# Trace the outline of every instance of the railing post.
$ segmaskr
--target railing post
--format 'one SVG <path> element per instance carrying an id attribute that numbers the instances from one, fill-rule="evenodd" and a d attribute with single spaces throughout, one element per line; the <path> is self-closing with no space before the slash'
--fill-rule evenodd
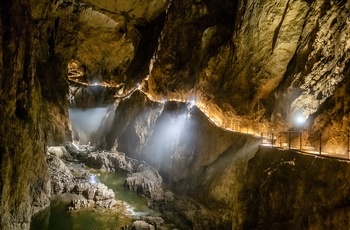
<path id="1" fill-rule="evenodd" d="M 299 135 L 300 139 L 299 137 L 300 141 L 300 150 L 302 150 L 302 132 L 300 132 Z"/>
<path id="2" fill-rule="evenodd" d="M 279 132 L 280 146 L 281 148 L 282 146 L 282 132 Z"/>
<path id="3" fill-rule="evenodd" d="M 272 131 L 271 138 L 271 145 L 273 148 L 273 144 L 274 134 Z"/>
<path id="4" fill-rule="evenodd" d="M 322 135 L 320 131 L 319 140 L 319 153 L 321 156 L 322 150 Z"/>
<path id="5" fill-rule="evenodd" d="M 290 131 L 288 131 L 288 147 L 289 151 L 291 148 L 291 144 L 290 135 Z"/>
<path id="6" fill-rule="evenodd" d="M 347 148 L 348 146 L 347 151 L 347 158 L 349 159 L 350 145 L 350 135 L 348 132 L 347 136 L 348 144 Z"/>

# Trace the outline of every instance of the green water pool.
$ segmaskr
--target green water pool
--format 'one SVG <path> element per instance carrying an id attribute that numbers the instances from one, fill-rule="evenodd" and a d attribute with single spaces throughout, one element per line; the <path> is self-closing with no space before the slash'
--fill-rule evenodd
<path id="1" fill-rule="evenodd" d="M 101 230 L 118 229 L 121 227 L 132 223 L 130 218 L 124 217 L 126 216 L 107 212 L 100 212 L 92 210 L 88 210 L 80 211 L 77 213 L 72 214 L 67 211 L 69 204 L 61 200 L 56 200 L 51 202 L 50 206 L 33 217 L 30 230 Z M 126 174 L 119 172 L 116 173 L 112 172 L 96 172 L 96 182 L 101 182 L 105 184 L 115 192 L 116 199 L 126 201 L 128 208 L 128 213 L 131 215 L 151 215 L 156 216 L 159 214 L 147 207 L 147 200 L 138 194 L 128 190 L 123 185 Z"/>

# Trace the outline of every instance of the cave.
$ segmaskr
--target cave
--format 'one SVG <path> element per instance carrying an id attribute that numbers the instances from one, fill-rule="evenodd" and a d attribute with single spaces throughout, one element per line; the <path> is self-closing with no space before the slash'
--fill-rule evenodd
<path id="1" fill-rule="evenodd" d="M 0 2 L 0 229 L 8 230 L 27 229 L 50 229 L 46 223 L 52 217 L 39 218 L 39 228 L 33 228 L 33 222 L 49 211 L 53 201 L 69 199 L 69 207 L 65 211 L 69 217 L 92 210 L 99 219 L 114 218 L 121 222 L 121 226 L 101 227 L 96 229 L 321 229 L 350 229 L 350 86 L 350 0 L 280 0 L 276 1 L 240 0 L 195 0 L 191 1 L 169 0 L 122 1 L 92 0 L 12 0 Z M 114 185 L 102 182 L 103 177 L 120 181 L 122 187 L 132 194 L 145 200 L 147 208 L 158 213 L 153 215 L 129 215 L 124 201 L 109 187 Z M 113 177 L 119 173 L 123 175 L 123 179 Z"/>

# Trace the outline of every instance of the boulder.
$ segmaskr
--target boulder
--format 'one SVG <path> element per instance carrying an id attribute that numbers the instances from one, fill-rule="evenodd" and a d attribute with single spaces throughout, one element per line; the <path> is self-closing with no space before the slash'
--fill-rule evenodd
<path id="1" fill-rule="evenodd" d="M 83 209 L 87 208 L 91 208 L 95 206 L 95 202 L 93 200 L 81 199 L 73 199 L 70 205 L 69 209 L 70 211 L 75 210 Z"/>
<path id="2" fill-rule="evenodd" d="M 96 188 L 93 186 L 88 187 L 83 193 L 82 193 L 85 198 L 90 199 L 94 199 L 96 191 Z"/>
<path id="3" fill-rule="evenodd" d="M 73 192 L 77 194 L 78 195 L 82 195 L 83 193 L 84 192 L 90 189 L 91 188 L 91 184 L 87 183 L 88 182 L 85 182 L 81 183 L 77 183 L 74 187 Z"/>
<path id="4" fill-rule="evenodd" d="M 164 223 L 164 219 L 160 218 L 162 217 L 146 216 L 142 216 L 141 215 L 140 220 L 142 220 L 148 223 L 154 227 L 156 228 L 160 226 Z"/>
<path id="5" fill-rule="evenodd" d="M 55 195 L 61 193 L 70 191 L 74 186 L 73 179 L 74 177 L 71 172 L 61 159 L 55 155 L 49 155 L 46 160 L 48 164 L 48 166 L 51 176 L 51 194 Z"/>
<path id="6" fill-rule="evenodd" d="M 134 191 L 143 195 L 149 198 L 155 197 L 164 195 L 163 194 L 162 183 L 162 179 L 161 177 L 156 170 L 151 167 L 145 163 L 141 163 L 138 167 L 136 173 L 131 174 L 125 179 L 124 186 L 130 190 Z"/>
<path id="7" fill-rule="evenodd" d="M 78 146 L 77 146 L 71 142 L 67 142 L 65 146 L 66 150 L 73 156 L 77 156 L 75 155 L 79 154 L 80 150 L 79 150 Z"/>
<path id="8" fill-rule="evenodd" d="M 132 159 L 126 159 L 125 154 L 117 152 L 110 152 L 103 151 L 99 152 L 94 152 L 87 154 L 83 160 L 86 165 L 93 168 L 99 169 L 103 171 L 112 171 L 112 172 L 120 170 L 124 170 L 128 172 L 132 172 L 135 164 Z"/>
<path id="9" fill-rule="evenodd" d="M 151 225 L 146 222 L 141 220 L 137 220 L 136 222 L 135 220 L 130 229 L 133 230 L 148 230 L 155 229 L 154 226 Z"/>
<path id="10" fill-rule="evenodd" d="M 64 146 L 52 146 L 48 148 L 48 154 L 51 155 L 58 156 L 56 157 L 68 159 L 72 158 L 72 157 L 68 151 L 66 150 Z"/>
<path id="11" fill-rule="evenodd" d="M 108 199 L 106 200 L 102 200 L 96 201 L 96 206 L 101 208 L 110 209 L 116 206 L 119 203 L 114 199 Z"/>
<path id="12" fill-rule="evenodd" d="M 115 197 L 115 195 L 112 189 L 107 189 L 109 188 L 105 185 L 101 183 L 98 183 L 97 186 L 97 188 L 94 199 L 97 201 L 101 200 L 114 199 Z"/>

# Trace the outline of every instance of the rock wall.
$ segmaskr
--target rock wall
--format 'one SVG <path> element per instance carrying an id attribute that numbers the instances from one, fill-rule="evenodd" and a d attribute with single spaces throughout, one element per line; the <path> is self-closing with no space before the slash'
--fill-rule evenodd
<path id="1" fill-rule="evenodd" d="M 296 152 L 265 148 L 260 148 L 253 158 L 249 161 L 244 182 L 244 188 L 240 193 L 241 209 L 238 210 L 243 213 L 243 218 L 233 222 L 232 228 L 257 229 L 347 229 L 350 225 L 349 219 L 350 211 L 349 189 L 348 178 L 350 172 L 349 161 L 336 161 L 332 159 L 314 156 L 300 154 Z"/>
<path id="2" fill-rule="evenodd" d="M 347 41 L 349 38 L 349 24 L 347 15 L 349 14 L 350 6 L 348 1 L 313 1 L 311 3 L 301 31 L 297 49 L 293 57 L 286 70 L 284 78 L 277 91 L 277 103 L 275 109 L 275 116 L 289 117 L 289 125 L 293 122 L 293 116 L 299 113 L 306 117 L 314 113 L 321 108 L 323 104 L 327 99 L 332 97 L 337 90 L 342 88 L 346 82 L 349 75 L 349 58 L 348 51 L 350 47 Z M 314 125 L 319 128 L 317 123 L 316 121 Z M 329 104 L 324 106 L 332 108 Z"/>
<path id="3" fill-rule="evenodd" d="M 38 47 L 38 41 L 35 37 L 37 30 L 31 18 L 31 6 L 29 1 L 1 1 L 0 8 L 0 57 L 0 68 L 1 72 L 0 79 L 0 154 L 0 165 L 1 169 L 0 176 L 0 228 L 5 230 L 14 229 L 29 229 L 29 225 L 32 214 L 40 209 L 49 205 L 49 198 L 50 190 L 48 173 L 44 158 L 45 147 L 44 142 L 43 123 L 41 111 L 42 101 L 40 85 L 36 72 L 37 58 L 36 48 Z"/>
<path id="4" fill-rule="evenodd" d="M 66 95 L 68 91 L 68 85 L 65 77 L 64 59 L 56 55 L 54 48 L 55 27 L 54 10 L 50 2 L 43 1 L 35 1 L 19 0 L 1 3 L 0 32 L 1 55 L 0 67 L 1 71 L 0 80 L 0 128 L 1 132 L 0 143 L 0 165 L 1 169 L 0 188 L 1 195 L 0 202 L 1 218 L 0 229 L 29 229 L 32 214 L 49 205 L 50 189 L 50 178 L 44 158 L 47 144 L 61 144 L 70 139 L 71 134 L 68 119 Z"/>
<path id="5" fill-rule="evenodd" d="M 186 218 L 187 227 L 193 225 L 195 229 L 202 229 L 206 226 L 205 220 L 211 220 L 207 226 L 228 228 L 231 224 L 231 208 L 239 206 L 238 197 L 243 185 L 242 181 L 244 177 L 248 161 L 257 150 L 261 140 L 255 137 L 227 131 L 216 126 L 197 108 L 183 102 L 167 102 L 163 104 L 148 102 L 146 96 L 136 93 L 128 100 L 123 101 L 116 110 L 115 122 L 120 124 L 111 129 L 111 136 L 116 137 L 109 143 L 116 143 L 117 150 L 124 152 L 131 157 L 144 160 L 157 169 L 167 185 L 178 194 L 188 196 L 207 207 L 203 209 L 192 207 L 191 201 L 177 201 L 183 205 L 176 205 L 169 207 L 165 204 L 164 210 L 175 213 L 182 213 L 182 218 L 174 214 L 171 219 Z M 143 112 L 135 113 L 123 113 L 127 107 L 131 112 L 133 107 Z M 212 222 L 215 218 L 217 223 Z"/>
<path id="6" fill-rule="evenodd" d="M 348 131 L 348 111 L 341 108 L 346 106 L 346 102 L 331 104 L 327 102 L 348 95 L 342 89 L 346 84 L 349 73 L 349 32 L 349 23 L 347 18 L 350 6 L 348 1 L 334 0 L 318 0 L 240 1 L 233 2 L 228 0 L 218 2 L 210 0 L 184 2 L 177 0 L 166 2 L 159 0 L 149 0 L 139 5 L 132 1 L 125 4 L 90 1 L 59 1 L 53 6 L 55 28 L 52 32 L 50 47 L 62 60 L 80 63 L 78 72 L 71 71 L 70 81 L 83 85 L 99 84 L 116 89 L 116 97 L 124 97 L 141 85 L 142 89 L 156 101 L 173 100 L 186 102 L 195 99 L 198 107 L 216 121 L 219 125 L 237 130 L 247 128 L 256 132 L 275 130 L 284 131 L 295 128 L 295 116 L 301 116 L 307 120 L 307 126 L 315 132 L 333 131 L 331 127 L 319 122 L 322 108 L 332 109 L 336 113 L 344 113 L 331 120 L 331 123 L 343 123 L 342 131 Z M 341 144 L 342 140 L 334 140 L 331 142 Z M 340 92 L 342 96 L 335 96 L 335 92 Z"/>
<path id="7" fill-rule="evenodd" d="M 127 123 L 124 121 L 120 123 L 125 127 L 121 132 L 118 128 L 112 131 L 118 132 L 117 141 L 117 148 L 132 157 L 145 160 L 162 172 L 162 176 L 168 178 L 170 182 L 174 181 L 178 181 L 188 177 L 193 173 L 212 163 L 227 151 L 237 151 L 245 146 L 249 139 L 237 133 L 230 133 L 226 132 L 212 124 L 204 114 L 196 108 L 184 103 L 172 102 L 168 102 L 157 107 L 151 107 L 149 104 L 133 103 L 136 108 L 143 108 L 142 113 L 134 114 Z M 257 138 L 255 142 L 261 142 Z M 119 108 L 116 108 L 117 114 Z"/>
<path id="8" fill-rule="evenodd" d="M 216 4 L 210 1 L 199 1 L 185 5 L 172 1 L 169 7 L 161 41 L 151 67 L 149 88 L 154 96 L 160 98 L 175 98 L 181 100 L 187 100 L 194 97 L 215 115 L 218 107 L 222 113 L 222 123 L 225 124 L 225 119 L 240 115 L 248 116 L 252 119 L 262 116 L 275 123 L 283 122 L 286 126 L 293 125 L 293 117 L 300 112 L 306 118 L 315 112 L 326 99 L 333 95 L 335 89 L 342 86 L 344 80 L 348 74 L 348 32 L 348 23 L 349 3 L 345 1 L 295 1 L 283 0 L 274 2 L 268 1 L 249 1 L 233 3 L 226 1 Z M 202 25 L 194 29 L 190 26 L 198 24 Z"/>
<path id="9" fill-rule="evenodd" d="M 347 229 L 350 225 L 348 219 L 350 207 L 348 178 L 350 166 L 348 161 L 331 158 L 302 154 L 298 152 L 260 146 L 261 140 L 251 135 L 227 131 L 214 125 L 202 112 L 188 104 L 173 102 L 167 102 L 162 109 L 155 113 L 148 103 L 141 102 L 140 95 L 135 94 L 130 98 L 129 105 L 144 109 L 142 113 L 126 113 L 134 115 L 128 118 L 124 118 L 120 127 L 115 129 L 117 140 L 117 148 L 132 157 L 145 160 L 158 169 L 168 187 L 178 195 L 173 201 L 163 205 L 162 210 L 174 220 L 181 219 L 185 228 L 191 225 L 193 229 L 297 229 Z M 128 100 L 124 100 L 122 108 L 127 108 Z"/>

